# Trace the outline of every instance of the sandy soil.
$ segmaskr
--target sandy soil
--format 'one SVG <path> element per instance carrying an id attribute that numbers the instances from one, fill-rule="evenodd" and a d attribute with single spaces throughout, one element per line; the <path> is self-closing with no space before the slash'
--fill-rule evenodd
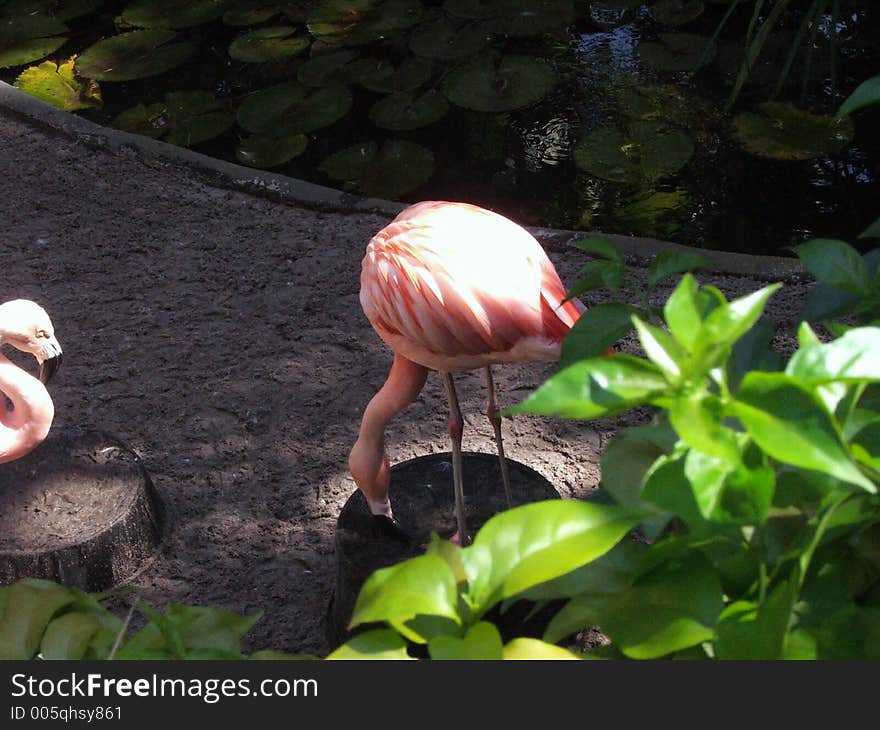
<path id="1" fill-rule="evenodd" d="M 96 150 L 0 108 L 0 299 L 30 298 L 44 305 L 52 317 L 66 356 L 51 390 L 56 406 L 56 427 L 99 428 L 118 435 L 138 451 L 177 520 L 160 556 L 133 581 L 154 606 L 174 602 L 220 605 L 241 612 L 266 611 L 246 646 L 326 654 L 323 621 L 334 578 L 333 537 L 336 517 L 354 488 L 346 469 L 346 456 L 355 438 L 362 409 L 385 379 L 391 356 L 363 316 L 358 301 L 360 261 L 368 239 L 390 220 L 387 216 L 319 212 L 206 185 L 184 172 L 165 170 Z M 598 486 L 598 454 L 625 419 L 590 424 L 523 416 L 505 424 L 507 454 L 543 474 L 565 498 L 583 498 Z M 392 462 L 447 449 L 445 396 L 438 378 L 432 377 L 418 402 L 395 422 L 387 435 Z M 465 450 L 494 452 L 480 376 L 461 376 L 459 389 L 466 421 Z M 519 401 L 553 372 L 550 365 L 506 366 L 495 375 L 502 405 Z M 793 283 L 774 298 L 768 311 L 785 332 L 795 322 L 807 285 Z M 753 278 L 704 274 L 700 281 L 714 283 L 730 296 L 758 288 Z M 578 251 L 550 253 L 564 281 L 570 284 L 587 258 Z"/>

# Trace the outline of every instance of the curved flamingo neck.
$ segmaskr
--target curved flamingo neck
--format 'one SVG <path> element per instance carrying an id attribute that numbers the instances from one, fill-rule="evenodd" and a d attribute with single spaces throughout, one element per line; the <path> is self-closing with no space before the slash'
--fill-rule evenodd
<path id="1" fill-rule="evenodd" d="M 0 353 L 0 390 L 12 404 L 12 411 L 8 410 L 5 399 L 0 399 L 0 463 L 11 461 L 25 455 L 42 442 L 47 436 L 54 417 L 54 407 L 50 396 L 44 385 L 36 378 L 17 366 Z"/>
<path id="2" fill-rule="evenodd" d="M 390 474 L 384 436 L 388 423 L 419 396 L 427 377 L 428 369 L 396 353 L 394 361 L 384 385 L 374 396 L 365 409 L 358 438 L 349 456 L 349 468 L 357 485 L 365 495 L 372 511 L 376 513 L 383 510 L 383 505 L 388 505 L 388 492 L 390 485 Z"/>

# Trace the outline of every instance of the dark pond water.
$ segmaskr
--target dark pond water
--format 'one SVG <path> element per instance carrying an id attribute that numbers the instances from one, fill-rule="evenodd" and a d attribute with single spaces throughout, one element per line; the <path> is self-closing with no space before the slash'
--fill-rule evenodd
<path id="1" fill-rule="evenodd" d="M 77 100 L 75 112 L 103 124 L 121 126 L 220 157 L 339 188 L 406 201 L 437 198 L 474 201 L 528 224 L 650 236 L 708 248 L 790 256 L 784 247 L 812 237 L 842 238 L 865 249 L 876 243 L 856 237 L 880 215 L 880 112 L 869 108 L 837 124 L 830 117 L 857 84 L 880 72 L 880 4 L 872 2 L 774 0 L 595 0 L 332 0 L 293 2 L 262 0 L 129 0 L 0 0 L 0 78 L 39 95 L 24 79 L 47 58 L 61 64 L 78 54 L 60 101 Z M 732 97 L 746 47 L 762 46 L 741 89 Z"/>

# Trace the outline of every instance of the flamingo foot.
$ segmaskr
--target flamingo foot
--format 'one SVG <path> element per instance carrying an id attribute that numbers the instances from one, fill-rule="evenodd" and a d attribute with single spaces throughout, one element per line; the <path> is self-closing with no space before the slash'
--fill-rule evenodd
<path id="1" fill-rule="evenodd" d="M 373 514 L 374 525 L 375 525 L 380 533 L 385 536 L 403 543 L 408 544 L 412 542 L 412 537 L 403 528 L 399 522 L 395 517 L 382 514 Z"/>

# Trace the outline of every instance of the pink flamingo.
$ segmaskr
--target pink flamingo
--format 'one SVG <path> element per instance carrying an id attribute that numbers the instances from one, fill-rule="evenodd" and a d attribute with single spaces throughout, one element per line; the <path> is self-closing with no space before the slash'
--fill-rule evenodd
<path id="1" fill-rule="evenodd" d="M 62 361 L 62 350 L 55 336 L 50 318 L 42 307 L 28 300 L 13 300 L 0 305 L 0 345 L 9 344 L 21 351 L 34 355 L 40 366 L 38 379 L 16 365 L 0 353 L 0 393 L 5 397 L 0 400 L 0 463 L 12 461 L 30 452 L 46 438 L 54 417 L 54 405 L 45 387 Z"/>
<path id="2" fill-rule="evenodd" d="M 389 497 L 390 467 L 383 439 L 388 422 L 417 398 L 431 369 L 439 371 L 443 379 L 450 408 L 448 427 L 452 447 L 455 515 L 459 532 L 451 540 L 468 544 L 463 502 L 461 444 L 463 423 L 451 372 L 485 368 L 489 396 L 486 414 L 494 430 L 505 491 L 510 506 L 510 485 L 491 370 L 493 364 L 558 360 L 563 339 L 585 308 L 575 300 L 563 303 L 567 291 L 542 247 L 525 229 L 496 213 L 465 203 L 426 201 L 408 207 L 369 241 L 362 264 L 360 299 L 362 308 L 376 332 L 395 354 L 387 381 L 366 406 L 357 440 L 349 456 L 349 471 L 381 528 L 397 538 L 409 539 L 393 515 Z"/>

